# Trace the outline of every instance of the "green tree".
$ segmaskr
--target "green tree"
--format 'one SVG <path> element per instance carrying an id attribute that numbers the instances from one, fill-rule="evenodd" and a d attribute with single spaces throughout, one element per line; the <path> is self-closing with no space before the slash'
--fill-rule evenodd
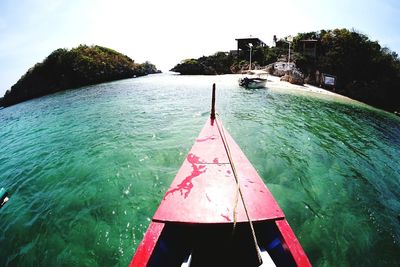
<path id="1" fill-rule="evenodd" d="M 137 64 L 130 58 L 109 48 L 98 46 L 93 46 L 81 45 L 70 50 L 62 48 L 53 51 L 43 62 L 38 63 L 24 74 L 4 97 L 2 105 L 7 106 L 37 97 L 70 88 L 137 76 L 145 75 L 151 73 L 157 72 L 156 67 L 152 63 Z"/>
<path id="2" fill-rule="evenodd" d="M 306 74 L 311 74 L 318 70 L 318 71 L 331 74 L 337 76 L 337 89 L 343 94 L 370 104 L 390 110 L 398 110 L 400 103 L 394 99 L 400 99 L 400 62 L 397 54 L 384 47 L 382 48 L 377 41 L 371 41 L 366 35 L 354 30 L 342 29 L 336 29 L 332 30 L 322 30 L 318 32 L 300 33 L 294 39 L 293 46 L 295 50 L 300 51 L 300 41 L 306 39 L 314 39 L 318 41 L 317 54 L 317 59 L 313 59 L 306 56 L 300 56 L 296 61 L 297 66 Z"/>

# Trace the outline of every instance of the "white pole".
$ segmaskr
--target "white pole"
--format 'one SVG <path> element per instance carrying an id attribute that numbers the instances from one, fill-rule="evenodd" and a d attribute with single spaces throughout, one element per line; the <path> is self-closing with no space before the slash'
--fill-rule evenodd
<path id="1" fill-rule="evenodd" d="M 249 44 L 250 48 L 250 64 L 249 68 L 251 71 L 252 68 L 252 64 L 251 66 L 252 60 L 252 46 L 253 45 Z"/>
<path id="2" fill-rule="evenodd" d="M 289 45 L 288 61 L 288 67 L 289 69 L 290 59 L 290 47 L 292 40 L 293 42 L 293 38 L 292 36 L 288 36 L 286 39 L 286 41 Z"/>

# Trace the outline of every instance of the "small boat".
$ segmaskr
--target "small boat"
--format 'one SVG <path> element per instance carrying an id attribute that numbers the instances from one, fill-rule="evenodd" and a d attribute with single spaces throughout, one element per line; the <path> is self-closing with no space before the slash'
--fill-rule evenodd
<path id="1" fill-rule="evenodd" d="M 211 113 L 209 118 L 161 202 L 130 264 L 135 267 L 150 266 L 177 266 L 181 267 L 212 266 L 311 266 L 307 256 L 288 223 L 280 207 L 252 165 L 215 115 L 215 85 L 214 83 Z"/>
<path id="2" fill-rule="evenodd" d="M 265 87 L 266 85 L 267 80 L 266 79 L 258 78 L 252 78 L 247 77 L 239 79 L 239 86 L 249 89 L 256 89 Z"/>
<path id="3" fill-rule="evenodd" d="M 239 86 L 243 87 L 247 89 L 254 89 L 263 88 L 265 87 L 267 82 L 267 78 L 263 78 L 261 77 L 268 74 L 268 73 L 260 71 L 250 71 L 246 74 L 248 74 L 248 76 L 239 79 Z"/>

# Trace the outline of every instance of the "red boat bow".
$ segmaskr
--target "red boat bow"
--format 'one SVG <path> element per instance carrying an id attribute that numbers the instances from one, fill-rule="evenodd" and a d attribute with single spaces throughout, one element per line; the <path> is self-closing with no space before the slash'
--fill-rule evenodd
<path id="1" fill-rule="evenodd" d="M 236 143 L 218 119 L 212 116 L 205 125 L 161 202 L 144 237 L 135 254 L 130 266 L 147 266 L 165 226 L 169 224 L 208 225 L 218 225 L 242 223 L 258 223 L 267 222 L 275 224 L 280 233 L 280 239 L 285 249 L 297 266 L 310 266 L 310 262 L 286 220 L 284 215 L 278 204 L 254 168 Z M 238 196 L 240 188 L 242 197 Z"/>

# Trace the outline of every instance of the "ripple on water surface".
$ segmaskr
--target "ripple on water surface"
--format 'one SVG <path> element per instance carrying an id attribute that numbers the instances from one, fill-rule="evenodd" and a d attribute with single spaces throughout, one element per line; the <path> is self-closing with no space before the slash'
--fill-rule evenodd
<path id="1" fill-rule="evenodd" d="M 400 120 L 390 114 L 356 103 L 312 95 L 285 93 L 281 90 L 243 90 L 237 86 L 237 76 L 199 76 L 153 75 L 62 92 L 0 110 L 0 186 L 8 188 L 12 199 L 0 212 L 0 266 L 38 266 L 70 265 L 127 266 L 145 231 L 154 212 L 208 116 L 211 83 L 217 82 L 217 109 L 225 125 L 263 178 L 287 216 L 288 220 L 310 258 L 314 266 L 395 266 L 400 260 L 400 168 L 398 162 L 400 147 Z"/>

